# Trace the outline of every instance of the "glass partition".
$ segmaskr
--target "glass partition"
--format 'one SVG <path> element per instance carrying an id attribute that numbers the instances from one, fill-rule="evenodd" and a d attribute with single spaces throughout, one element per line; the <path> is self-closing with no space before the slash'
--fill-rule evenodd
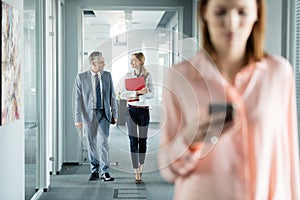
<path id="1" fill-rule="evenodd" d="M 37 140 L 39 132 L 39 128 L 38 111 L 39 105 L 38 70 L 39 70 L 37 65 L 38 61 L 39 53 L 37 49 L 38 41 L 38 35 L 39 33 L 37 24 L 38 24 L 39 17 L 37 15 L 37 11 L 38 5 L 37 0 L 24 0 L 24 18 L 24 63 L 24 101 L 25 123 L 25 167 L 25 199 L 31 199 L 35 193 L 37 189 L 37 175 L 38 159 L 37 155 L 38 149 Z"/>

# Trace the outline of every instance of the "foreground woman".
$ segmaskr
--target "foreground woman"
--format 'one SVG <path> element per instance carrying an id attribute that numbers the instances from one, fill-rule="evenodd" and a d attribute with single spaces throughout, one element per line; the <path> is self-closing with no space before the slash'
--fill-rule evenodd
<path id="1" fill-rule="evenodd" d="M 170 72 L 166 82 L 163 101 L 165 115 L 162 127 L 159 156 L 159 164 L 162 176 L 168 181 L 175 183 L 175 190 L 174 199 L 235 200 L 235 199 L 248 200 L 276 199 L 295 200 L 300 199 L 299 192 L 299 157 L 297 127 L 294 76 L 290 65 L 283 57 L 265 54 L 263 47 L 265 23 L 265 0 L 200 0 L 198 10 L 199 18 L 202 28 L 202 41 L 203 47 L 207 54 L 202 51 L 189 60 L 174 66 Z M 226 112 L 211 114 L 209 105 L 214 103 L 234 105 L 234 116 L 225 121 L 224 117 Z"/>

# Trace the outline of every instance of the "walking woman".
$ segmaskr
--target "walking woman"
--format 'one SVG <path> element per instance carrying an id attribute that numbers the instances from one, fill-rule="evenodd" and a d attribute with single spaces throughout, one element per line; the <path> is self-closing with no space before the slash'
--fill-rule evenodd
<path id="1" fill-rule="evenodd" d="M 161 174 L 166 180 L 175 184 L 174 200 L 182 199 L 191 200 L 214 200 L 218 199 L 227 200 L 273 200 L 277 199 L 294 200 L 300 200 L 299 152 L 297 126 L 296 103 L 294 76 L 292 68 L 289 62 L 281 56 L 269 54 L 264 51 L 265 9 L 265 0 L 198 0 L 198 13 L 201 27 L 203 50 L 193 57 L 173 67 L 164 86 L 163 104 L 164 112 L 164 125 L 161 130 L 160 150 L 158 155 Z M 232 104 L 235 111 L 232 120 L 225 120 L 226 112 L 212 112 L 214 103 Z"/>
<path id="2" fill-rule="evenodd" d="M 132 78 L 143 77 L 145 82 L 145 87 L 140 90 L 136 91 L 127 91 L 125 88 L 125 93 L 123 93 L 127 100 L 128 107 L 126 115 L 126 120 L 128 132 L 130 143 L 131 157 L 135 175 L 135 183 L 140 185 L 143 171 L 143 167 L 145 160 L 147 145 L 148 128 L 150 119 L 149 110 L 149 104 L 147 101 L 148 99 L 153 98 L 154 93 L 153 92 L 152 78 L 150 74 L 146 69 L 144 65 L 145 57 L 142 52 L 132 54 L 130 62 L 132 69 L 125 75 L 125 79 Z"/>

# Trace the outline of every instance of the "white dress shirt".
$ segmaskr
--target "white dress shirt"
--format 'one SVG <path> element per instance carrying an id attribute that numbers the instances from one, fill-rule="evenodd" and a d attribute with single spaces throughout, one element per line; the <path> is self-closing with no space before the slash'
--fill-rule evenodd
<path id="1" fill-rule="evenodd" d="M 93 90 L 93 94 L 94 98 L 93 105 L 95 109 L 96 107 L 96 100 L 97 102 L 96 95 L 96 89 L 95 80 L 95 76 L 97 73 L 99 78 L 100 84 L 100 88 L 101 92 L 100 90 L 101 96 L 101 108 L 103 108 L 103 97 L 102 86 L 103 88 L 102 83 L 102 76 L 101 78 L 102 73 L 100 72 L 96 73 L 91 70 L 90 71 L 92 75 L 91 78 Z"/>

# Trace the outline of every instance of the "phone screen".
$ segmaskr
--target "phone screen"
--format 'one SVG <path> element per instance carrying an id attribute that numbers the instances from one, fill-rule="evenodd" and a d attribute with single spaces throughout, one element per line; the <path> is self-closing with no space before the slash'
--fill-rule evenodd
<path id="1" fill-rule="evenodd" d="M 215 113 L 224 112 L 226 113 L 225 118 L 225 122 L 229 122 L 233 120 L 234 110 L 234 108 L 232 104 L 228 103 L 224 104 L 220 103 L 213 103 L 209 105 L 209 113 L 211 114 Z"/>

